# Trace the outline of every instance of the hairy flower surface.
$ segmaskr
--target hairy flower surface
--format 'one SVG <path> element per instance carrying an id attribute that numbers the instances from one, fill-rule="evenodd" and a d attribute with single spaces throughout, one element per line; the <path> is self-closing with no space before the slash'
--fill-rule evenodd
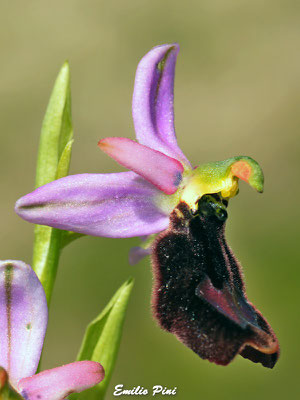
<path id="1" fill-rule="evenodd" d="M 0 348 L 0 399 L 3 393 L 15 393 L 15 397 L 31 400 L 61 400 L 66 398 L 70 393 L 82 391 L 99 383 L 104 377 L 104 370 L 100 364 L 92 361 L 84 361 L 76 362 L 42 372 L 35 375 L 39 362 L 48 320 L 48 312 L 46 299 L 43 287 L 31 267 L 23 262 L 9 260 L 0 262 Z"/>
<path id="2" fill-rule="evenodd" d="M 259 362 L 266 367 L 273 368 L 278 358 L 278 344 L 275 334 L 260 312 L 249 302 L 246 296 L 240 265 L 226 242 L 224 235 L 225 221 L 227 217 L 226 202 L 217 200 L 211 196 L 204 196 L 201 200 L 196 214 L 192 216 L 186 203 L 182 202 L 175 208 L 171 215 L 169 228 L 158 236 L 154 244 L 152 257 L 155 281 L 152 299 L 153 310 L 154 314 L 162 328 L 176 335 L 176 337 L 201 357 L 217 364 L 226 365 L 238 354 L 255 362 Z"/>
<path id="3" fill-rule="evenodd" d="M 194 168 L 178 146 L 174 127 L 173 96 L 175 67 L 179 46 L 174 44 L 155 47 L 143 57 L 137 68 L 133 98 L 132 110 L 137 142 L 126 138 L 112 137 L 100 140 L 99 147 L 119 163 L 132 171 L 110 174 L 85 174 L 69 176 L 50 183 L 19 199 L 16 205 L 16 212 L 27 221 L 34 223 L 96 236 L 116 237 L 149 236 L 142 247 L 134 249 L 131 254 L 132 264 L 147 254 L 152 254 L 156 283 L 153 296 L 154 313 L 163 328 L 176 334 L 178 338 L 202 357 L 220 364 L 227 364 L 238 352 L 247 357 L 251 347 L 250 359 L 270 367 L 274 365 L 278 356 L 278 344 L 275 336 L 267 323 L 246 299 L 240 272 L 236 262 L 224 243 L 224 229 L 209 223 L 213 220 L 224 222 L 227 217 L 227 201 L 238 193 L 238 182 L 241 178 L 259 192 L 263 191 L 263 173 L 257 162 L 246 156 L 233 157 L 224 161 L 207 163 Z M 183 316 L 183 304 L 179 289 L 173 282 L 179 282 L 180 273 L 188 272 L 191 264 L 199 274 L 185 282 L 183 286 L 191 292 L 190 299 L 195 296 L 201 300 L 192 311 L 185 305 L 187 313 Z M 176 243 L 178 237 L 174 222 L 176 214 L 186 230 L 178 235 L 189 244 L 183 245 L 184 251 L 179 251 L 183 268 L 179 273 L 173 245 L 162 246 L 160 242 L 171 236 Z M 167 323 L 163 322 L 161 306 L 165 309 L 171 300 L 171 287 L 163 277 L 164 257 L 173 261 L 166 266 L 167 270 L 173 271 L 171 279 L 174 291 L 173 308 Z M 206 251 L 199 251 L 196 263 L 193 257 L 195 244 Z M 223 277 L 223 281 L 214 279 L 215 274 L 221 274 L 222 269 L 227 272 Z M 208 347 L 220 350 L 209 356 Z M 197 319 L 199 323 L 191 327 L 190 318 Z M 190 227 L 198 220 L 197 233 Z M 163 231 L 165 232 L 156 239 L 152 235 Z M 241 335 L 234 331 L 234 327 L 243 331 Z M 209 328 L 204 328 L 206 314 Z M 162 290 L 167 294 L 165 299 L 161 298 Z M 217 313 L 218 318 L 209 318 Z M 214 195 L 204 202 L 208 195 Z M 225 328 L 225 319 L 229 327 Z M 209 224 L 209 231 L 204 227 Z"/>

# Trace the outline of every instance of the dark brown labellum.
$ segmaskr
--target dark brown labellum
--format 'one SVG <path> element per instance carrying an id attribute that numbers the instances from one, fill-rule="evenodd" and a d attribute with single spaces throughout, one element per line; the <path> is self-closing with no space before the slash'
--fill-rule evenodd
<path id="1" fill-rule="evenodd" d="M 152 259 L 154 278 L 154 284 L 152 302 L 154 315 L 162 328 L 174 334 L 177 338 L 201 357 L 217 364 L 228 365 L 238 353 L 254 362 L 259 362 L 266 367 L 273 368 L 279 356 L 279 345 L 274 333 L 269 325 L 262 315 L 247 299 L 241 272 L 241 267 L 227 244 L 224 235 L 227 203 L 215 195 L 203 197 L 199 203 L 196 215 L 192 215 L 186 203 L 181 202 L 173 211 L 171 215 L 169 228 L 158 236 L 153 248 Z"/>

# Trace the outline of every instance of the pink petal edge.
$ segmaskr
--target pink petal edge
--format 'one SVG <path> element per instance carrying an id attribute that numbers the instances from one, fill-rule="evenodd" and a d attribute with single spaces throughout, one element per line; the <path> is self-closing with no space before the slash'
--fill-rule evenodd
<path id="1" fill-rule="evenodd" d="M 103 151 L 118 162 L 118 163 L 135 172 L 150 182 L 166 194 L 171 194 L 175 193 L 181 181 L 184 169 L 181 163 L 177 160 L 149 147 L 140 144 L 127 138 L 117 137 L 109 137 L 99 141 L 98 145 Z"/>
<path id="2" fill-rule="evenodd" d="M 96 362 L 90 361 L 79 361 L 41 372 L 28 378 L 22 379 L 18 384 L 19 393 L 27 400 L 62 400 L 72 393 L 78 393 L 96 385 L 104 379 L 105 374 L 102 365 Z"/>

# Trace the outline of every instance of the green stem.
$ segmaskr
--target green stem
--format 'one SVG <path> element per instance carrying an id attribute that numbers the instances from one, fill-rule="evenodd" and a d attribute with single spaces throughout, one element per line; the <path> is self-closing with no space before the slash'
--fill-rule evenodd
<path id="1" fill-rule="evenodd" d="M 35 227 L 35 235 L 32 266 L 43 286 L 45 291 L 48 307 L 49 309 L 54 284 L 56 277 L 59 259 L 61 251 L 61 245 L 62 231 L 53 228 L 37 225 Z"/>

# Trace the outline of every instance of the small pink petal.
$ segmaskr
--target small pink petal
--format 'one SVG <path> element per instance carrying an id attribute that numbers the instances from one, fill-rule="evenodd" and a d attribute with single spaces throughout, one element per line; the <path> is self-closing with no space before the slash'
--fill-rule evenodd
<path id="1" fill-rule="evenodd" d="M 72 393 L 78 393 L 96 385 L 103 380 L 105 375 L 103 367 L 99 363 L 91 361 L 79 361 L 56 368 L 44 371 L 31 377 L 23 379 L 19 382 L 18 387 L 19 391 L 24 398 L 30 400 L 62 400 Z"/>
<path id="2" fill-rule="evenodd" d="M 164 154 L 159 151 L 155 150 L 126 138 L 112 137 L 101 140 L 98 144 L 101 149 L 120 164 L 135 172 L 167 194 L 171 194 L 175 193 L 181 180 L 184 169 L 182 165 L 179 161 Z"/>

